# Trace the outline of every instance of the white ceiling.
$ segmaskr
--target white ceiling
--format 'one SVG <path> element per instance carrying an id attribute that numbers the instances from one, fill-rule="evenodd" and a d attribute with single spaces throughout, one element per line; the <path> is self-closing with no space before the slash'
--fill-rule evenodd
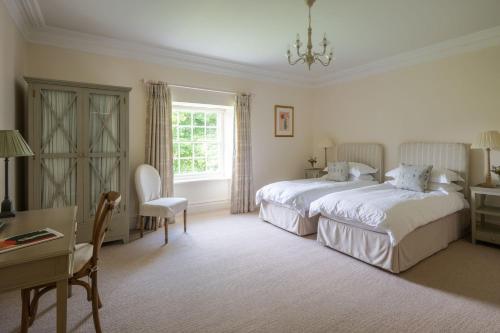
<path id="1" fill-rule="evenodd" d="M 307 8 L 303 0 L 138 0 L 37 0 L 46 25 L 52 27 L 175 50 L 283 73 L 316 77 L 332 71 L 340 71 L 360 66 L 403 53 L 490 28 L 500 26 L 500 0 L 317 0 L 312 11 L 314 46 L 318 45 L 324 31 L 335 48 L 336 63 L 327 69 L 318 64 L 310 73 L 304 65 L 289 66 L 285 56 L 287 45 L 292 43 L 297 32 L 305 37 L 307 24 Z"/>

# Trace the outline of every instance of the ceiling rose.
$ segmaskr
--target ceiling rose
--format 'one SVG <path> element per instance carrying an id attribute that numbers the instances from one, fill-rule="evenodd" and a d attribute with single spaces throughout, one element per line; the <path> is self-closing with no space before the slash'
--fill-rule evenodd
<path id="1" fill-rule="evenodd" d="M 301 35 L 297 34 L 296 40 L 293 46 L 296 50 L 297 56 L 298 58 L 294 60 L 292 58 L 292 53 L 289 46 L 287 51 L 287 55 L 288 61 L 290 65 L 294 65 L 298 63 L 306 63 L 309 69 L 311 69 L 311 65 L 317 61 L 324 66 L 328 66 L 332 63 L 333 57 L 333 52 L 332 47 L 327 55 L 327 46 L 331 43 L 326 39 L 326 32 L 319 46 L 322 47 L 322 52 L 315 52 L 311 49 L 313 48 L 312 41 L 311 13 L 311 9 L 315 1 L 316 0 L 304 0 L 309 8 L 309 23 L 308 30 L 307 51 L 303 52 L 300 50 L 303 44 L 300 40 L 300 36 Z"/>

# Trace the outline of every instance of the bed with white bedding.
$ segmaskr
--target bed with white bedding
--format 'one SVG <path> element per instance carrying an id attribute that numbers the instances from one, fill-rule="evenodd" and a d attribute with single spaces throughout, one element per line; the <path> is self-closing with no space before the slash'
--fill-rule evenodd
<path id="1" fill-rule="evenodd" d="M 263 220 L 281 228 L 301 236 L 317 233 L 318 217 L 308 218 L 309 206 L 311 202 L 327 194 L 378 184 L 383 171 L 383 149 L 381 145 L 370 143 L 346 143 L 339 145 L 337 152 L 337 160 L 362 163 L 371 166 L 379 171 L 374 175 L 374 180 L 358 180 L 342 182 L 337 182 L 324 179 L 306 179 L 276 182 L 265 186 L 256 192 L 256 202 L 260 207 L 260 216 Z"/>
<path id="2" fill-rule="evenodd" d="M 465 213 L 468 205 L 463 193 L 455 191 L 448 191 L 441 189 L 422 192 L 418 192 L 400 189 L 388 182 L 386 183 L 348 191 L 337 194 L 329 194 L 311 203 L 309 216 L 319 218 L 317 241 L 327 246 L 384 269 L 397 273 L 405 270 L 438 251 L 447 247 L 450 242 L 462 237 L 468 219 Z M 463 144 L 419 143 L 405 143 L 400 146 L 400 162 L 419 165 L 429 164 L 437 168 L 453 170 L 463 177 L 463 187 L 467 189 L 468 161 L 468 147 Z"/>

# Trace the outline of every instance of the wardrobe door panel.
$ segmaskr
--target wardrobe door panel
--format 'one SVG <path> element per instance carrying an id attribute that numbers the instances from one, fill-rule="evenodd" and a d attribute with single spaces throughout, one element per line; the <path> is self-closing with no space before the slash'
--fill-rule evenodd
<path id="1" fill-rule="evenodd" d="M 33 116 L 34 122 L 34 135 L 29 135 L 32 139 L 30 143 L 34 150 L 35 155 L 32 161 L 33 178 L 30 180 L 33 191 L 32 195 L 34 200 L 30 201 L 36 206 L 31 208 L 50 208 L 72 206 L 82 207 L 84 199 L 78 189 L 81 184 L 82 170 L 79 166 L 78 161 L 80 154 L 81 131 L 78 126 L 81 121 L 81 89 L 47 85 L 38 85 L 33 88 L 34 100 Z M 79 211 L 78 216 L 84 216 Z"/>
<path id="2" fill-rule="evenodd" d="M 122 201 L 113 213 L 113 218 L 108 231 L 108 241 L 115 237 L 122 239 L 121 233 L 128 233 L 128 224 L 125 212 L 126 190 L 122 182 L 124 170 L 123 161 L 126 148 L 121 134 L 123 130 L 121 108 L 123 100 L 120 92 L 94 90 L 88 90 L 85 95 L 84 107 L 88 112 L 86 116 L 85 126 L 87 135 L 85 139 L 86 150 L 85 155 L 85 181 L 86 187 L 85 194 L 86 210 L 85 215 L 86 227 L 92 225 L 97 204 L 101 193 L 111 191 L 116 191 L 122 194 Z M 117 230 L 116 225 L 127 225 L 127 229 Z"/>

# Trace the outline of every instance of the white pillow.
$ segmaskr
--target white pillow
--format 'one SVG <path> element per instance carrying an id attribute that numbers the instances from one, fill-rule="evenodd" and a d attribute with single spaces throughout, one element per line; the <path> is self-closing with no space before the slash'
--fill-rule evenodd
<path id="1" fill-rule="evenodd" d="M 399 173 L 399 167 L 397 168 L 392 169 L 385 173 L 385 175 L 386 177 L 396 179 Z"/>
<path id="2" fill-rule="evenodd" d="M 465 180 L 457 173 L 453 171 L 446 169 L 433 169 L 431 174 L 431 178 L 430 182 L 445 184 L 451 184 L 451 183 L 456 181 L 465 182 Z"/>
<path id="3" fill-rule="evenodd" d="M 355 181 L 366 180 L 371 181 L 375 180 L 374 176 L 370 174 L 363 174 L 359 176 L 353 176 L 352 174 L 350 175 L 349 176 L 349 181 Z"/>
<path id="4" fill-rule="evenodd" d="M 465 180 L 457 173 L 453 171 L 446 169 L 432 169 L 431 175 L 430 182 L 437 183 L 445 184 L 449 184 L 456 181 L 465 182 Z M 397 179 L 399 172 L 399 167 L 391 170 L 386 173 L 385 176 L 390 178 Z"/>
<path id="5" fill-rule="evenodd" d="M 349 172 L 352 176 L 358 177 L 361 175 L 377 173 L 378 170 L 371 167 L 365 164 L 356 162 L 349 162 Z"/>
<path id="6" fill-rule="evenodd" d="M 447 193 L 452 192 L 458 192 L 463 190 L 463 187 L 454 183 L 450 183 L 448 184 L 444 183 L 440 183 L 430 182 L 428 186 L 428 189 L 434 191 L 442 191 Z"/>

